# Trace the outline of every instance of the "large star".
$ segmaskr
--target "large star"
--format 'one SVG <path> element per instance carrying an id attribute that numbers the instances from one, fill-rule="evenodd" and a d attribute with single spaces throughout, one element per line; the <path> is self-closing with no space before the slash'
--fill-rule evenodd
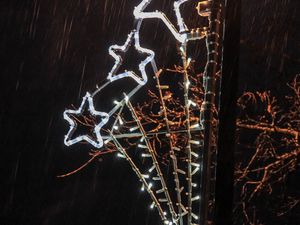
<path id="1" fill-rule="evenodd" d="M 151 12 L 144 12 L 144 11 L 147 7 L 152 1 L 153 0 L 144 0 L 137 6 L 136 6 L 133 13 L 136 19 L 147 19 L 154 18 L 162 20 L 163 22 L 171 32 L 176 39 L 180 42 L 183 43 L 187 41 L 187 35 L 186 33 L 188 30 L 185 24 L 180 11 L 180 6 L 190 0 L 178 0 L 174 1 L 173 8 L 175 12 L 177 20 L 177 24 L 179 28 L 179 32 L 164 13 L 159 11 Z"/>
<path id="2" fill-rule="evenodd" d="M 109 115 L 107 113 L 103 112 L 99 112 L 95 110 L 93 102 L 93 99 L 90 93 L 87 92 L 87 93 L 83 99 L 81 104 L 78 110 L 66 110 L 64 113 L 64 119 L 68 121 L 70 125 L 69 131 L 65 137 L 64 141 L 65 145 L 69 146 L 77 143 L 82 141 L 86 141 L 92 145 L 97 148 L 101 148 L 103 145 L 103 140 L 100 133 L 101 128 L 107 123 L 109 119 Z M 88 103 L 88 110 L 92 116 L 100 116 L 101 118 L 101 122 L 94 126 L 94 132 L 96 136 L 96 140 L 93 140 L 89 135 L 85 135 L 79 136 L 75 138 L 70 138 L 76 129 L 77 125 L 76 121 L 75 121 L 69 116 L 72 115 L 81 115 L 83 114 L 85 104 Z"/>
<path id="3" fill-rule="evenodd" d="M 107 78 L 108 79 L 112 82 L 119 79 L 126 77 L 129 77 L 133 79 L 140 85 L 144 85 L 147 83 L 148 79 L 145 68 L 148 63 L 153 62 L 154 62 L 155 53 L 151 50 L 143 48 L 140 46 L 139 35 L 139 29 L 140 25 L 138 25 L 138 29 L 133 31 L 129 34 L 127 39 L 124 45 L 123 46 L 115 45 L 110 46 L 109 50 L 109 54 L 115 59 L 115 63 Z M 137 75 L 136 71 L 126 71 L 118 74 L 118 70 L 121 65 L 123 61 L 122 57 L 115 52 L 120 51 L 126 53 L 131 45 L 131 44 L 134 40 L 134 47 L 138 52 L 143 53 L 147 55 L 146 59 L 144 60 L 139 63 L 139 72 L 141 75 L 141 77 Z"/>

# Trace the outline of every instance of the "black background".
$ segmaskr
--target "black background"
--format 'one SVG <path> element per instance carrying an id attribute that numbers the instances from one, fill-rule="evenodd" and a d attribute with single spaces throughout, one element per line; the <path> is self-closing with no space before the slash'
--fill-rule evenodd
<path id="1" fill-rule="evenodd" d="M 106 0 L 38 0 L 32 1 L 1 1 L 1 37 L 0 41 L 1 71 L 1 98 L 0 105 L 1 150 L 0 225 L 89 225 L 93 224 L 112 225 L 157 224 L 159 220 L 157 213 L 148 210 L 148 197 L 139 192 L 140 184 L 127 164 L 110 155 L 96 161 L 82 171 L 71 177 L 60 179 L 56 176 L 76 168 L 88 159 L 86 146 L 69 149 L 63 145 L 63 139 L 68 127 L 62 116 L 64 109 L 72 104 L 78 105 L 85 92 L 94 88 L 96 83 L 103 81 L 112 64 L 107 52 L 109 46 L 116 43 L 122 44 L 133 26 L 132 9 L 140 1 Z M 285 83 L 291 80 L 300 70 L 299 44 L 300 32 L 300 20 L 297 14 L 300 3 L 296 0 L 244 0 L 242 12 L 241 64 L 240 91 L 270 89 L 275 93 L 285 93 Z M 143 44 L 157 51 L 158 66 L 171 65 L 178 60 L 176 56 L 176 43 L 158 22 L 150 22 L 144 30 L 145 37 Z M 154 1 L 154 7 L 164 11 L 172 19 L 172 1 Z M 283 221 L 274 222 L 274 218 L 266 218 L 265 224 L 287 224 Z M 291 182 L 291 188 L 299 184 L 299 175 L 295 175 Z M 297 215 L 297 211 L 293 211 L 291 217 Z M 164 43 L 163 49 L 158 43 Z"/>

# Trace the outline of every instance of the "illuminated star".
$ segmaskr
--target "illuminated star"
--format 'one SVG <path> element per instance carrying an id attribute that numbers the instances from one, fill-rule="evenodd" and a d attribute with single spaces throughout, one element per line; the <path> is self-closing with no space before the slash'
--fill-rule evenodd
<path id="1" fill-rule="evenodd" d="M 138 30 L 135 30 L 130 33 L 124 45 L 122 46 L 116 45 L 110 46 L 109 50 L 109 54 L 115 59 L 115 63 L 107 78 L 108 79 L 112 82 L 119 79 L 126 77 L 129 77 L 133 79 L 140 85 L 144 85 L 147 83 L 148 79 L 145 69 L 146 65 L 151 62 L 154 62 L 154 59 L 155 53 L 151 50 L 143 48 L 140 46 L 139 37 L 139 27 Z M 130 46 L 132 41 L 134 41 L 134 47 L 138 52 L 147 54 L 148 55 L 146 59 L 139 63 L 139 71 L 141 75 L 141 77 L 138 76 L 136 72 L 132 71 L 126 71 L 122 73 L 117 73 L 119 68 L 121 65 L 123 60 L 121 56 L 117 54 L 116 55 L 116 51 L 120 51 L 126 53 L 128 50 Z"/>
<path id="2" fill-rule="evenodd" d="M 93 99 L 90 93 L 86 92 L 88 93 L 83 98 L 81 105 L 78 110 L 66 110 L 64 113 L 64 119 L 68 121 L 70 125 L 70 128 L 64 140 L 65 145 L 70 146 L 77 143 L 82 141 L 86 141 L 92 145 L 97 148 L 101 148 L 103 145 L 103 140 L 100 133 L 101 128 L 107 123 L 109 119 L 109 115 L 107 113 L 103 112 L 99 112 L 95 110 L 93 102 Z M 75 121 L 68 115 L 82 115 L 86 103 L 88 103 L 88 110 L 92 116 L 99 116 L 102 118 L 101 122 L 94 127 L 94 132 L 96 136 L 96 140 L 93 140 L 90 136 L 86 135 L 79 136 L 75 138 L 71 139 L 70 138 L 76 129 L 77 125 Z"/>
<path id="3" fill-rule="evenodd" d="M 187 41 L 187 35 L 185 32 L 189 31 L 188 30 L 183 20 L 180 10 L 180 6 L 184 3 L 185 3 L 190 0 L 178 0 L 174 1 L 173 8 L 175 12 L 177 20 L 177 24 L 179 28 L 179 32 L 163 12 L 156 11 L 154 12 L 144 12 L 145 8 L 153 1 L 151 0 L 143 0 L 139 5 L 135 7 L 134 11 L 134 15 L 136 19 L 145 19 L 156 18 L 162 20 L 165 25 L 166 25 L 173 35 L 179 42 L 183 43 Z"/>

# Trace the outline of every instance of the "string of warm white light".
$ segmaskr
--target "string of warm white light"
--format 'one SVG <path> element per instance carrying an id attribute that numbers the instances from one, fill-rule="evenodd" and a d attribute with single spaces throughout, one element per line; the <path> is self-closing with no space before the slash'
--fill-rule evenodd
<path id="1" fill-rule="evenodd" d="M 188 69 L 191 61 L 188 57 L 187 59 L 186 50 L 186 43 L 182 43 L 180 48 L 181 50 L 181 54 L 183 63 L 184 83 L 184 100 L 185 104 L 186 124 L 188 140 L 186 148 L 188 155 L 187 159 L 188 165 L 187 173 L 188 187 L 187 195 L 188 197 L 188 203 L 187 210 L 188 224 L 192 224 L 192 219 L 197 220 L 198 220 L 198 217 L 193 213 L 192 209 L 193 209 L 192 205 L 194 200 L 196 199 L 193 195 L 193 189 L 195 186 L 193 182 L 193 173 L 192 175 L 193 170 L 192 165 L 197 165 L 201 166 L 199 164 L 195 163 L 192 156 L 196 154 L 197 153 L 194 153 L 192 148 L 192 144 L 197 145 L 201 144 L 200 143 L 199 141 L 192 140 L 191 128 L 192 126 L 190 120 L 190 107 L 193 106 L 198 106 L 193 101 L 189 99 L 189 92 L 191 83 L 189 79 Z"/>
<path id="2" fill-rule="evenodd" d="M 165 214 L 158 199 L 156 197 L 152 189 L 152 183 L 148 183 L 146 179 L 142 174 L 139 169 L 128 154 L 127 153 L 119 142 L 111 132 L 111 137 L 114 143 L 122 156 L 122 158 L 125 158 L 129 163 L 143 185 L 141 190 L 144 191 L 146 189 L 152 199 L 153 203 L 151 204 L 151 208 L 156 207 L 163 221 L 167 221 L 166 215 Z"/>
<path id="3" fill-rule="evenodd" d="M 159 73 L 156 74 L 157 87 L 159 91 L 159 95 L 163 113 L 167 130 L 167 131 L 169 135 L 165 135 L 167 136 L 169 140 L 170 150 L 170 158 L 171 158 L 174 171 L 174 178 L 176 195 L 177 199 L 178 215 L 180 215 L 179 218 L 180 223 L 182 223 L 182 207 L 181 190 L 181 186 L 180 184 L 178 172 L 182 170 L 178 169 L 177 158 L 175 154 L 172 139 L 171 141 L 170 136 L 171 130 L 169 125 L 168 114 L 166 108 L 165 99 L 164 101 L 162 87 L 160 83 L 159 77 Z"/>
<path id="4" fill-rule="evenodd" d="M 126 101 L 125 102 L 129 108 L 137 124 L 137 127 L 140 128 L 142 137 L 139 141 L 146 142 L 137 146 L 142 149 L 148 152 L 140 154 L 142 157 L 151 159 L 152 165 L 148 170 L 149 174 L 142 174 L 141 172 L 134 163 L 130 156 L 126 152 L 113 133 L 113 129 L 110 133 L 111 138 L 117 147 L 120 152 L 118 153 L 118 157 L 126 159 L 130 164 L 142 183 L 143 183 L 142 190 L 144 192 L 145 188 L 150 195 L 153 201 L 150 207 L 151 209 L 155 207 L 158 209 L 162 219 L 164 221 L 171 225 L 174 223 L 166 219 L 167 213 L 162 209 L 161 205 L 164 204 L 168 205 L 170 210 L 173 210 L 170 206 L 172 203 L 168 192 L 166 188 L 166 184 L 164 183 L 164 179 L 159 167 L 154 151 L 151 146 L 141 124 L 136 115 L 135 111 L 130 102 L 128 97 L 125 96 Z M 154 193 L 152 189 L 154 185 L 150 182 L 151 176 L 153 181 L 160 181 L 162 188 L 158 190 Z M 156 195 L 159 194 L 164 194 L 165 197 L 156 198 Z M 115 127 L 119 120 L 115 120 L 112 126 Z M 123 109 L 123 105 L 122 107 L 117 115 L 118 118 Z M 172 218 L 173 222 L 177 218 Z M 155 174 L 149 175 L 155 171 Z M 171 215 L 177 216 L 176 214 Z M 175 211 L 172 212 L 175 213 Z"/>
<path id="5" fill-rule="evenodd" d="M 177 217 L 178 217 L 174 209 L 174 208 L 168 189 L 164 178 L 157 160 L 156 157 L 155 153 L 148 139 L 145 131 L 130 101 L 127 101 L 126 103 L 131 112 L 132 116 L 136 122 L 138 126 L 140 131 L 143 135 L 144 139 L 146 145 L 145 146 L 151 156 L 151 157 L 153 161 L 153 165 L 154 165 L 161 184 L 162 185 L 162 189 L 165 195 L 167 204 L 172 216 L 172 220 L 175 221 L 177 221 Z"/>

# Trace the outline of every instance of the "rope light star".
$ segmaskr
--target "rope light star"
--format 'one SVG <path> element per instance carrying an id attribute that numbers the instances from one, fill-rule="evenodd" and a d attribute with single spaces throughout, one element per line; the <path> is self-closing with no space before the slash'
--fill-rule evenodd
<path id="1" fill-rule="evenodd" d="M 108 122 L 109 116 L 107 113 L 103 112 L 99 112 L 95 110 L 93 102 L 93 98 L 92 98 L 90 93 L 87 92 L 87 93 L 83 98 L 82 102 L 78 110 L 68 110 L 64 111 L 64 119 L 68 121 L 70 125 L 69 130 L 64 140 L 65 145 L 70 146 L 82 141 L 86 141 L 92 145 L 97 148 L 101 148 L 103 145 L 103 140 L 100 133 L 101 128 Z M 81 116 L 83 112 L 86 104 L 88 104 L 88 110 L 91 115 L 97 117 L 101 117 L 101 122 L 99 123 L 94 127 L 93 131 L 96 137 L 96 140 L 94 140 L 88 135 L 82 135 L 75 138 L 70 138 L 76 129 L 77 125 L 76 121 L 70 117 L 70 115 Z"/>
<path id="2" fill-rule="evenodd" d="M 144 11 L 147 7 L 152 1 L 153 0 L 144 0 L 134 9 L 133 13 L 136 19 L 158 19 L 162 21 L 167 27 L 171 32 L 176 39 L 181 43 L 185 42 L 187 38 L 187 34 L 180 34 L 173 24 L 170 21 L 164 13 L 158 11 L 152 12 L 146 12 Z M 183 31 L 185 26 L 183 23 L 183 20 L 180 13 L 179 6 L 182 4 L 178 4 L 178 2 L 182 2 L 183 3 L 182 1 L 174 1 L 174 6 L 176 3 L 176 7 L 174 8 L 178 22 L 179 26 Z"/>
<path id="3" fill-rule="evenodd" d="M 193 29 L 189 34 L 188 32 L 189 30 L 185 23 L 181 13 L 180 8 L 183 4 L 191 0 L 178 0 L 174 1 L 173 5 L 173 9 L 175 12 L 177 23 L 179 30 L 178 29 L 177 30 L 175 25 L 171 23 L 169 19 L 165 14 L 165 13 L 159 11 L 151 12 L 145 12 L 145 10 L 152 1 L 153 0 L 144 0 L 136 7 L 135 8 L 133 13 L 136 19 L 158 19 L 162 21 L 171 32 L 175 38 L 175 39 L 181 43 L 184 43 L 191 40 L 196 40 L 204 38 L 206 32 L 206 28 L 200 31 L 198 28 L 195 33 Z"/>
<path id="4" fill-rule="evenodd" d="M 206 114 L 202 111 L 214 108 L 214 102 L 205 96 L 218 92 L 210 88 L 215 86 L 210 83 L 216 80 L 216 74 L 210 74 L 211 71 L 218 71 L 216 57 L 211 59 L 219 53 L 218 32 L 209 30 L 217 24 L 222 24 L 219 20 L 211 17 L 210 11 L 212 1 L 218 0 L 201 1 L 194 10 L 198 10 L 199 16 L 208 18 L 211 27 L 199 27 L 195 32 L 186 26 L 180 10 L 182 5 L 192 0 L 177 0 L 173 2 L 173 8 L 177 21 L 177 25 L 172 24 L 163 12 L 144 12 L 152 0 L 142 0 L 134 9 L 135 26 L 129 34 L 123 45 L 113 45 L 109 47 L 109 54 L 116 61 L 107 76 L 107 82 L 96 89 L 92 94 L 88 93 L 83 98 L 81 105 L 78 110 L 65 110 L 64 119 L 68 121 L 70 126 L 64 142 L 68 146 L 84 141 L 99 149 L 98 154 L 105 151 L 116 152 L 118 157 L 126 159 L 142 184 L 141 191 L 147 192 L 151 198 L 151 209 L 156 208 L 164 225 L 205 225 L 208 220 L 205 216 L 209 212 L 204 212 L 199 215 L 199 209 L 204 206 L 212 205 L 213 198 L 210 194 L 211 177 L 207 178 L 206 192 L 202 192 L 203 180 L 208 170 L 214 173 L 212 164 L 204 162 L 205 146 L 204 136 L 207 123 Z M 155 61 L 155 52 L 140 45 L 140 29 L 144 20 L 153 19 L 162 21 L 178 43 L 178 54 L 182 57 L 181 65 L 172 72 L 182 75 L 179 88 L 177 83 L 161 84 L 161 79 L 162 70 L 158 70 Z M 133 79 L 137 84 L 135 88 L 114 101 L 114 106 L 108 113 L 96 111 L 94 107 L 93 98 L 112 84 L 126 77 Z M 191 75 L 190 71 L 193 60 L 187 54 L 187 43 L 191 40 L 200 40 L 205 39 L 208 55 L 202 78 L 205 84 L 199 82 L 199 76 Z M 95 123 L 94 131 L 96 140 L 87 135 L 71 138 L 76 128 L 76 123 L 71 116 L 82 116 L 83 108 L 88 103 L 88 110 L 93 117 L 103 117 L 100 123 Z M 148 79 L 146 68 L 150 63 L 154 73 L 154 79 L 156 83 L 156 92 L 150 92 L 151 101 L 140 108 L 133 106 L 131 99 L 147 83 Z M 118 52 L 126 53 L 131 46 L 140 53 L 147 55 L 145 59 L 138 63 L 138 71 L 118 71 L 124 60 Z M 138 149 L 145 166 L 141 167 L 135 156 L 131 156 L 129 150 L 134 147 Z M 180 101 L 172 99 L 171 85 L 175 86 L 177 95 L 180 91 L 183 97 Z M 165 160 L 172 172 L 170 176 L 163 173 L 161 160 Z M 151 107 L 158 103 L 160 112 L 154 112 Z M 162 157 L 158 156 L 161 149 L 167 150 L 167 154 Z M 100 131 L 105 124 L 105 136 L 101 136 Z M 144 108 L 150 108 L 148 115 L 142 112 Z M 173 179 L 171 188 L 169 180 L 171 176 Z M 211 123 L 216 121 L 213 117 L 209 122 Z M 198 96 L 195 95 L 194 90 L 198 90 Z"/>
<path id="5" fill-rule="evenodd" d="M 138 30 L 135 30 L 130 33 L 124 45 L 123 46 L 115 45 L 110 46 L 109 50 L 109 54 L 115 59 L 115 63 L 112 69 L 107 78 L 112 82 L 116 80 L 121 79 L 125 77 L 129 77 L 133 79 L 140 85 L 144 85 L 147 83 L 148 79 L 146 72 L 146 66 L 151 62 L 153 62 L 155 55 L 153 51 L 145 48 L 140 47 L 139 32 L 139 27 Z M 134 43 L 134 47 L 138 52 L 147 54 L 148 55 L 145 60 L 141 61 L 139 65 L 139 70 L 142 76 L 140 78 L 135 71 L 126 71 L 122 73 L 118 74 L 118 70 L 122 63 L 122 57 L 116 53 L 116 51 L 127 52 L 133 41 Z"/>

